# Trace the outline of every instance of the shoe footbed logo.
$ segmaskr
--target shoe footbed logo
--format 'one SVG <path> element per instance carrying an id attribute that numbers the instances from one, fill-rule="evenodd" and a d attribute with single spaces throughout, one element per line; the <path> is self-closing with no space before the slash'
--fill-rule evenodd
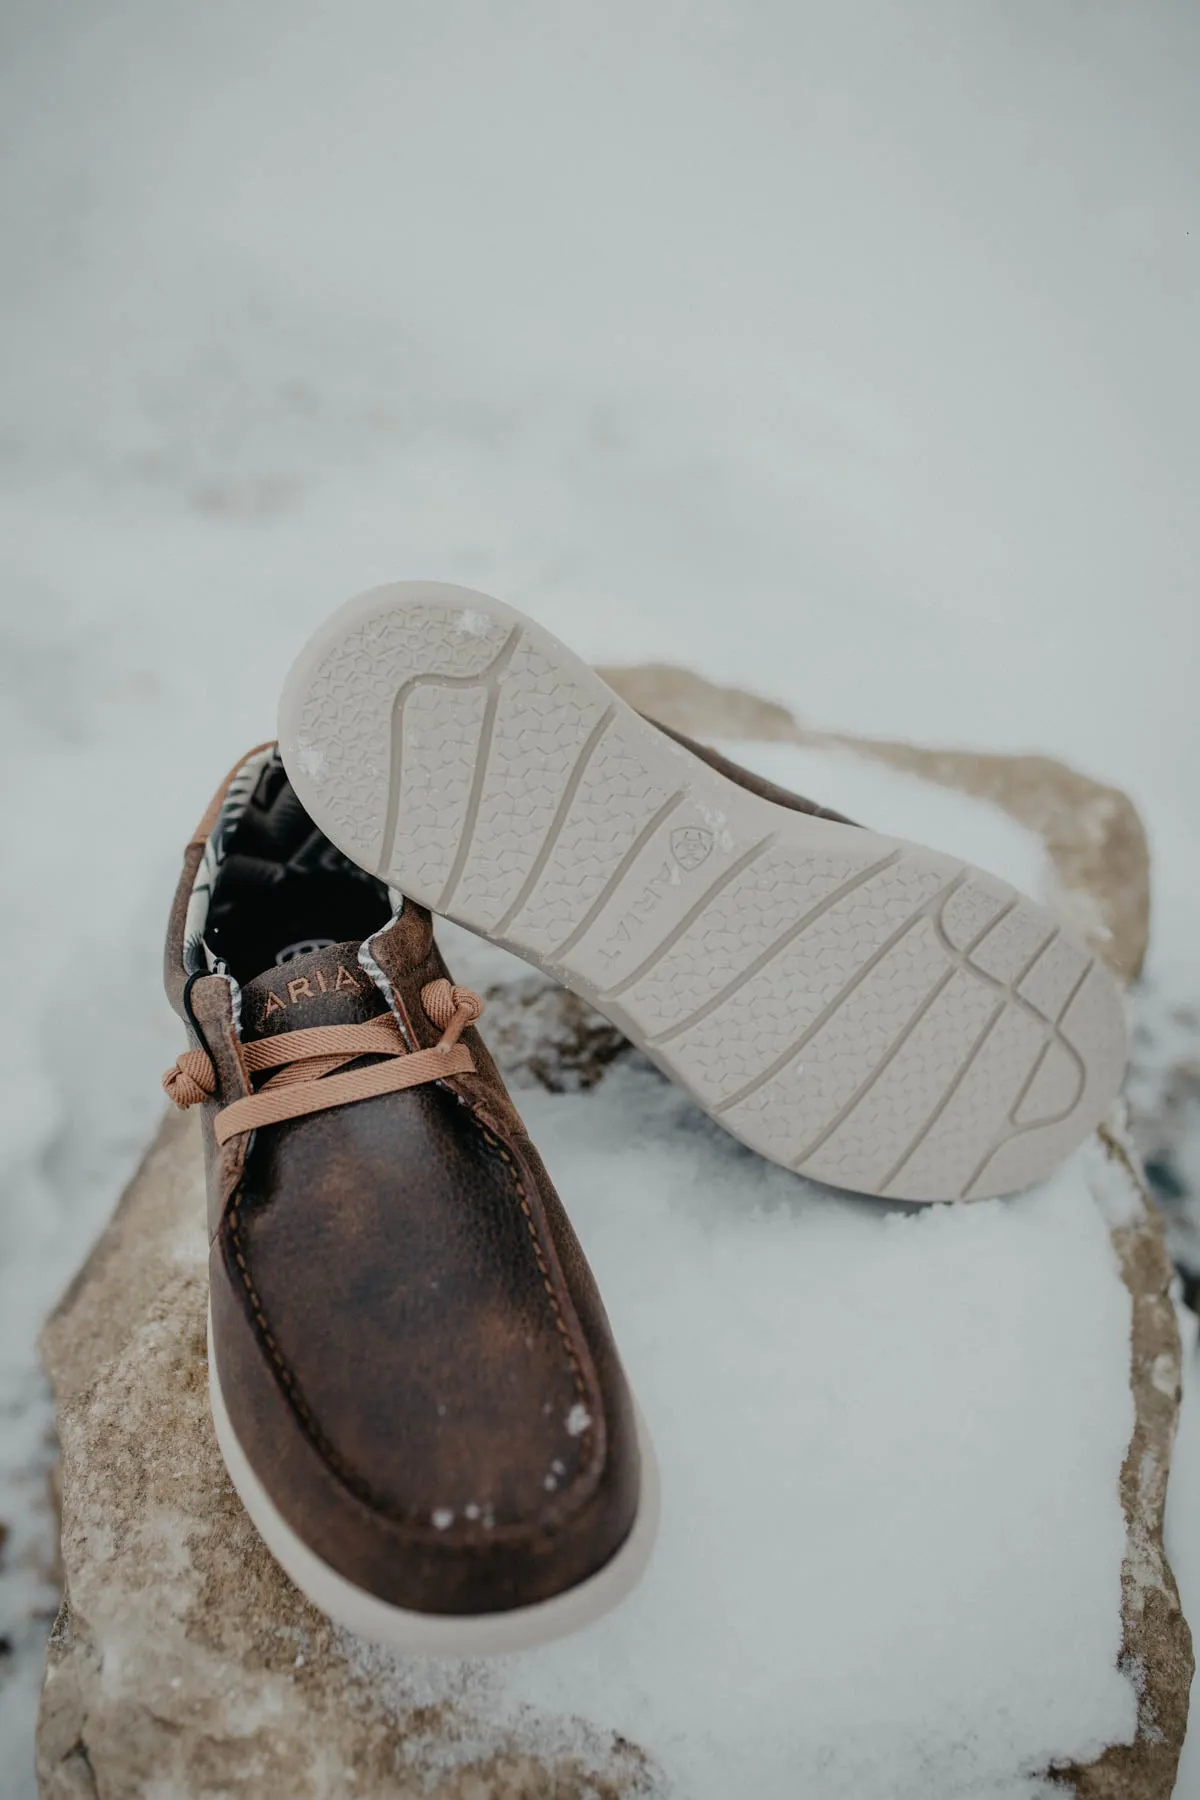
<path id="1" fill-rule="evenodd" d="M 262 1015 L 264 1021 L 278 1011 L 282 1011 L 324 994 L 348 989 L 357 993 L 362 991 L 361 984 L 343 964 L 338 963 L 335 975 L 327 975 L 325 971 L 319 969 L 311 976 L 298 976 L 286 983 L 286 998 L 269 989 Z"/>
<path id="2" fill-rule="evenodd" d="M 300 940 L 284 946 L 276 953 L 275 962 L 277 966 L 282 966 L 297 957 L 332 947 L 338 940 L 331 937 L 318 937 Z"/>

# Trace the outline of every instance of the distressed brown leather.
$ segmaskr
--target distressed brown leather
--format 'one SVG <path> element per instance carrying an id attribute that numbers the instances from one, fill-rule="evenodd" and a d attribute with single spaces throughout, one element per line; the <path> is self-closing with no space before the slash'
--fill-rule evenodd
<path id="1" fill-rule="evenodd" d="M 440 1614 L 487 1613 L 546 1599 L 601 1569 L 627 1537 L 637 1510 L 640 1476 L 632 1402 L 595 1283 L 556 1193 L 476 1029 L 464 1032 L 476 1072 L 286 1121 L 216 1148 L 211 1115 L 250 1089 L 239 1047 L 245 1039 L 314 1025 L 352 1023 L 392 1009 L 411 1048 L 430 1047 L 441 1035 L 420 1004 L 423 986 L 447 975 L 426 911 L 410 903 L 360 951 L 353 941 L 324 946 L 241 981 L 239 1026 L 234 985 L 222 974 L 182 975 L 186 891 L 173 907 L 167 954 L 167 992 L 214 1063 L 218 1093 L 203 1111 L 209 1183 L 212 1337 L 221 1390 L 239 1442 L 282 1517 L 313 1551 L 347 1579 L 393 1605 Z M 189 892 L 200 857 L 190 846 L 183 877 Z"/>
<path id="2" fill-rule="evenodd" d="M 736 784 L 769 801 L 817 818 L 848 825 L 857 823 L 838 812 L 795 794 L 739 765 L 710 747 L 691 739 L 687 735 L 656 720 L 648 719 L 656 728 Z"/>

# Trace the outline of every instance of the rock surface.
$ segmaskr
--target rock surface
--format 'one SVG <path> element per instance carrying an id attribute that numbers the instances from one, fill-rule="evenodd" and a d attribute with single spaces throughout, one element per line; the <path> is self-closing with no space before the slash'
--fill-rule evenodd
<path id="1" fill-rule="evenodd" d="M 303 1603 L 266 1554 L 227 1480 L 209 1425 L 205 1384 L 203 1182 L 196 1121 L 168 1118 L 96 1249 L 44 1330 L 42 1352 L 54 1386 L 62 1447 L 63 1555 L 67 1592 L 50 1644 L 37 1750 L 43 1800 L 124 1800 L 148 1794 L 176 1800 L 424 1795 L 430 1800 L 609 1800 L 661 1791 L 652 1756 L 627 1737 L 564 1722 L 555 1748 L 553 1720 L 480 1727 L 467 1670 L 457 1696 L 427 1684 L 420 1666 L 375 1658 Z M 1161 1540 L 1163 1503 L 1179 1397 L 1180 1351 L 1161 1230 L 1121 1138 L 1110 1132 L 1096 1192 L 1134 1308 L 1130 1373 L 1135 1423 L 1120 1481 L 1127 1537 L 1122 1580 L 1123 1664 L 1138 1686 L 1137 1738 L 1054 1774 L 1086 1800 L 1168 1800 L 1185 1725 L 1192 1666 L 1190 1640 Z M 620 1037 L 578 1001 L 533 981 L 512 985 L 489 1019 L 488 1038 L 506 1071 L 554 1088 L 587 1088 L 624 1049 Z M 1137 871 L 1123 898 L 1090 890 L 1123 967 L 1138 957 Z M 735 694 L 708 736 L 767 736 L 761 702 Z"/>
<path id="2" fill-rule="evenodd" d="M 1123 1278 L 1132 1296 L 1131 1383 L 1135 1406 L 1135 1424 L 1121 1474 L 1121 1494 L 1128 1539 L 1123 1569 L 1123 1665 L 1136 1674 L 1139 1698 L 1138 1729 L 1133 1744 L 1112 1746 L 1093 1764 L 1064 1771 L 1081 1800 L 1121 1800 L 1121 1796 L 1171 1796 L 1186 1727 L 1194 1663 L 1191 1633 L 1181 1611 L 1178 1590 L 1165 1553 L 1162 1534 L 1167 1483 L 1181 1397 L 1181 1349 L 1179 1329 L 1171 1297 L 1172 1272 L 1159 1219 L 1123 1136 L 1107 1130 L 1101 1132 L 1114 1176 L 1112 1191 L 1102 1196 Z"/>

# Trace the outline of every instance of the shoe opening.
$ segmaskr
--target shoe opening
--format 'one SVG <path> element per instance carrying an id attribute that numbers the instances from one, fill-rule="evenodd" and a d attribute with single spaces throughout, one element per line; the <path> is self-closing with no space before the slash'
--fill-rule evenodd
<path id="1" fill-rule="evenodd" d="M 267 970 L 330 944 L 365 939 L 385 925 L 393 912 L 386 884 L 351 861 L 326 838 L 304 810 L 290 784 L 277 751 L 269 751 L 257 769 L 247 768 L 249 783 L 237 796 L 238 810 L 226 812 L 213 836 L 211 857 L 206 858 L 210 888 L 197 948 L 209 968 L 229 973 L 240 985 Z"/>

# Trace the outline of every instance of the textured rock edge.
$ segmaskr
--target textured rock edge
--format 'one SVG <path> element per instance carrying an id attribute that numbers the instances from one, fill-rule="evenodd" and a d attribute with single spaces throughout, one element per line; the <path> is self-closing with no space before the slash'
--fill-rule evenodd
<path id="1" fill-rule="evenodd" d="M 1163 1542 L 1163 1523 L 1170 1464 L 1181 1399 L 1182 1347 L 1172 1292 L 1175 1276 L 1166 1249 L 1163 1228 L 1122 1129 L 1110 1125 L 1099 1132 L 1106 1156 L 1125 1180 L 1135 1204 L 1132 1216 L 1110 1220 L 1111 1237 L 1122 1277 L 1131 1297 L 1131 1385 L 1135 1410 L 1134 1427 L 1121 1471 L 1120 1490 L 1126 1525 L 1126 1549 L 1122 1571 L 1123 1637 L 1121 1667 L 1134 1684 L 1138 1695 L 1137 1730 L 1132 1744 L 1109 1746 L 1095 1762 L 1054 1771 L 1055 1778 L 1082 1800 L 1170 1800 L 1186 1731 L 1194 1661 L 1192 1638 Z"/>

